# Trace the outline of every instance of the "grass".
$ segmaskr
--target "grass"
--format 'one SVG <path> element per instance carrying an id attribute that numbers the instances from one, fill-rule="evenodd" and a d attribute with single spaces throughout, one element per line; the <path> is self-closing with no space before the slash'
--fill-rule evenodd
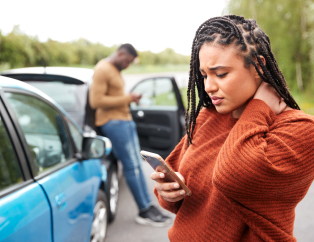
<path id="1" fill-rule="evenodd" d="M 8 63 L 0 63 L 0 72 L 2 72 L 2 71 L 10 69 L 10 64 Z"/>
<path id="2" fill-rule="evenodd" d="M 293 96 L 303 112 L 311 115 L 314 116 L 314 99 L 313 95 L 310 94 L 305 92 L 306 93 L 292 92 L 292 96 Z"/>

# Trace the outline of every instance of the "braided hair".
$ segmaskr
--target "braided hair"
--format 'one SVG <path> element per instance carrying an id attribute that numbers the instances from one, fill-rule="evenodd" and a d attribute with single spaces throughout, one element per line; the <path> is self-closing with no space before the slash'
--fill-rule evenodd
<path id="1" fill-rule="evenodd" d="M 245 68 L 249 68 L 251 63 L 254 66 L 257 72 L 262 79 L 273 87 L 284 100 L 289 107 L 296 109 L 300 109 L 298 105 L 290 93 L 287 86 L 285 78 L 280 70 L 272 52 L 269 38 L 258 26 L 255 20 L 249 19 L 246 20 L 242 17 L 234 15 L 227 15 L 225 16 L 212 18 L 204 22 L 197 30 L 193 41 L 190 65 L 189 80 L 187 93 L 188 105 L 185 117 L 186 128 L 188 139 L 188 146 L 192 143 L 193 135 L 193 131 L 196 123 L 196 119 L 202 107 L 208 107 L 213 105 L 208 95 L 205 91 L 202 75 L 199 70 L 199 53 L 200 49 L 204 43 L 216 42 L 222 45 L 227 45 L 234 44 L 243 54 Z M 199 101 L 196 107 L 196 95 L 195 91 L 196 87 L 199 97 Z M 263 72 L 261 72 L 255 61 L 256 59 Z M 266 65 L 264 65 L 261 56 L 266 59 Z"/>

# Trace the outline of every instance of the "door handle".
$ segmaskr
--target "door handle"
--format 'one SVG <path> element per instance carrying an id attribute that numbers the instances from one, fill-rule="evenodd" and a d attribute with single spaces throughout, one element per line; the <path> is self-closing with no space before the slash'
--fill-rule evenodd
<path id="1" fill-rule="evenodd" d="M 55 196 L 55 198 L 56 204 L 59 209 L 60 209 L 66 206 L 66 197 L 65 193 L 61 193 Z"/>
<path id="2" fill-rule="evenodd" d="M 143 118 L 144 116 L 144 112 L 141 110 L 137 112 L 137 116 L 140 118 Z"/>

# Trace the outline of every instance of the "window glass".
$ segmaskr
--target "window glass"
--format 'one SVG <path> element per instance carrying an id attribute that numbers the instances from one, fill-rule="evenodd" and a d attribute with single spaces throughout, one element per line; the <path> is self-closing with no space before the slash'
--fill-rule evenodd
<path id="1" fill-rule="evenodd" d="M 83 137 L 82 135 L 75 125 L 67 118 L 64 119 L 66 120 L 69 127 L 69 129 L 75 144 L 78 151 L 81 151 L 82 149 Z"/>
<path id="2" fill-rule="evenodd" d="M 173 86 L 171 80 L 168 78 L 158 78 L 156 79 L 149 79 L 142 82 L 137 85 L 133 90 L 134 93 L 137 93 L 142 95 L 138 105 L 131 103 L 131 108 L 141 107 L 144 108 L 167 107 L 177 107 L 177 102 L 175 94 L 173 90 Z"/>
<path id="3" fill-rule="evenodd" d="M 31 96 L 14 93 L 5 93 L 16 115 L 25 137 L 27 143 L 30 149 L 34 162 L 32 169 L 34 174 L 37 174 L 47 170 L 61 163 L 65 162 L 72 157 L 69 140 L 60 114 L 52 107 L 43 101 Z"/>
<path id="4" fill-rule="evenodd" d="M 67 111 L 72 112 L 84 111 L 87 97 L 87 86 L 85 85 L 71 84 L 65 83 L 58 81 L 51 81 L 47 82 L 41 81 L 28 81 L 26 82 L 37 88 L 49 96 Z"/>
<path id="5" fill-rule="evenodd" d="M 1 118 L 0 117 L 0 191 L 13 185 L 23 181 L 22 175 L 21 172 L 16 155 L 13 148 L 9 138 L 6 130 L 2 122 Z"/>

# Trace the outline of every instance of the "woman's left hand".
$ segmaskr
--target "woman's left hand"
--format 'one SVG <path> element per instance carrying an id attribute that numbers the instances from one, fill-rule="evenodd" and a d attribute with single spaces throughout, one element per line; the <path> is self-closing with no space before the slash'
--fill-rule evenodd
<path id="1" fill-rule="evenodd" d="M 263 81 L 257 90 L 253 98 L 254 99 L 259 99 L 265 102 L 273 111 L 276 115 L 280 114 L 281 113 L 286 109 L 290 109 L 284 101 L 283 98 L 281 98 L 275 89 L 269 84 Z"/>

